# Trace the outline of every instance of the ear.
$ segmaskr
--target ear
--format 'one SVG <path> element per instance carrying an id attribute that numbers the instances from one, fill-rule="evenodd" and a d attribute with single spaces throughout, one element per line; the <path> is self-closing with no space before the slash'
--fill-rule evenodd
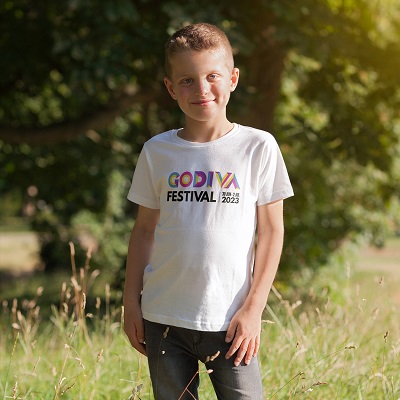
<path id="1" fill-rule="evenodd" d="M 239 78 L 239 69 L 237 68 L 233 68 L 231 76 L 231 92 L 233 92 L 236 88 L 238 84 Z"/>
<path id="2" fill-rule="evenodd" d="M 167 77 L 164 78 L 164 83 L 169 93 L 174 100 L 178 99 L 174 91 L 172 81 L 171 83 L 170 79 Z"/>

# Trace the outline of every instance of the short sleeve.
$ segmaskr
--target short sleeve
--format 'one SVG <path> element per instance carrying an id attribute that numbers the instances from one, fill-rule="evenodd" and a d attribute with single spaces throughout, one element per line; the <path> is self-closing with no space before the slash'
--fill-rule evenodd
<path id="1" fill-rule="evenodd" d="M 131 201 L 142 206 L 154 209 L 160 209 L 160 199 L 155 190 L 151 168 L 145 147 L 144 147 L 141 152 L 136 166 L 131 185 L 127 198 Z"/>
<path id="2" fill-rule="evenodd" d="M 281 152 L 275 139 L 271 135 L 271 139 L 264 150 L 264 156 L 262 160 L 262 164 L 260 169 L 259 182 L 259 187 L 257 205 L 261 205 L 266 204 L 293 196 L 294 194 L 285 163 Z"/>

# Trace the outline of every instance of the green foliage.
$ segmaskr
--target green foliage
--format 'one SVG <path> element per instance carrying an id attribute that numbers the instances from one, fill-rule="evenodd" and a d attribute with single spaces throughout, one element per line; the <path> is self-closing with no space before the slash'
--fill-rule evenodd
<path id="1" fill-rule="evenodd" d="M 127 82 L 135 76 L 135 58 L 141 56 L 137 52 L 129 51 L 129 48 L 139 48 L 140 37 L 133 35 L 132 29 L 140 20 L 139 13 L 130 1 L 122 1 L 115 5 L 113 1 L 93 2 L 84 2 L 72 0 L 63 0 L 52 3 L 42 2 L 32 3 L 26 0 L 4 2 L 0 10 L 6 34 L 2 38 L 1 47 L 7 51 L 0 64 L 2 72 L 0 84 L 4 90 L 0 106 L 4 122 L 25 126 L 38 124 L 43 125 L 72 119 L 92 110 L 94 106 L 106 103 L 114 89 Z"/>
<path id="2" fill-rule="evenodd" d="M 138 153 L 145 140 L 156 133 L 181 125 L 182 117 L 162 86 L 163 70 L 163 45 L 169 34 L 185 23 L 207 21 L 221 26 L 231 39 L 241 74 L 240 85 L 232 97 L 228 110 L 231 120 L 272 131 L 281 145 L 295 190 L 295 197 L 286 202 L 286 241 L 281 270 L 321 265 L 342 242 L 362 234 L 381 245 L 388 230 L 399 229 L 400 90 L 399 5 L 394 1 L 370 1 L 302 0 L 295 8 L 289 0 L 272 1 L 256 0 L 247 8 L 238 0 L 208 3 L 164 1 L 161 8 L 156 0 L 93 1 L 63 0 L 52 2 L 7 1 L 0 6 L 2 24 L 0 70 L 0 190 L 2 195 L 24 202 L 24 214 L 41 236 L 42 254 L 49 269 L 64 266 L 69 241 L 80 242 L 83 236 L 90 236 L 99 250 L 95 257 L 116 272 L 123 266 L 127 240 L 135 212 L 125 199 Z"/>
<path id="3" fill-rule="evenodd" d="M 383 20 L 391 34 L 398 37 L 399 31 L 394 25 L 399 16 L 397 8 L 393 8 L 393 19 L 376 8 L 375 3 L 357 2 L 304 2 L 304 6 L 286 14 L 284 4 L 273 6 L 283 22 L 279 33 L 283 39 L 287 38 L 293 45 L 286 59 L 286 66 L 282 80 L 282 100 L 278 106 L 275 120 L 280 142 L 285 143 L 284 150 L 295 189 L 296 199 L 287 202 L 286 209 L 287 223 L 287 241 L 283 264 L 296 265 L 299 258 L 302 264 L 318 266 L 325 262 L 328 255 L 347 239 L 353 239 L 362 233 L 381 246 L 389 231 L 398 226 L 400 213 L 396 199 L 399 192 L 399 168 L 397 160 L 400 154 L 399 137 L 399 114 L 395 111 L 399 106 L 399 76 L 393 72 L 398 68 L 399 52 L 393 48 L 393 36 L 384 38 L 376 33 L 382 28 Z M 295 21 L 298 31 L 295 36 L 292 25 Z"/>

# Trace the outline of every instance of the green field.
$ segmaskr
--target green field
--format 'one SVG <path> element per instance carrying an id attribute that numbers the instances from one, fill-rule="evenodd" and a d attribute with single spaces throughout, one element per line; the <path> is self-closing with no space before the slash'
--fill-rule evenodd
<path id="1" fill-rule="evenodd" d="M 260 358 L 266 399 L 400 399 L 400 393 L 400 275 L 395 262 L 400 259 L 400 240 L 393 239 L 384 251 L 363 251 L 360 257 L 341 256 L 317 273 L 304 273 L 300 276 L 293 276 L 293 286 L 277 281 L 265 313 Z M 120 293 L 112 291 L 89 267 L 79 270 L 73 277 L 55 276 L 47 279 L 37 277 L 1 286 L 0 305 L 0 399 L 114 399 L 152 399 L 151 390 L 145 358 L 138 356 L 130 347 L 121 327 Z M 200 399 L 215 399 L 205 370 L 202 366 Z M 53 306 L 49 305 L 49 299 L 53 299 Z"/>

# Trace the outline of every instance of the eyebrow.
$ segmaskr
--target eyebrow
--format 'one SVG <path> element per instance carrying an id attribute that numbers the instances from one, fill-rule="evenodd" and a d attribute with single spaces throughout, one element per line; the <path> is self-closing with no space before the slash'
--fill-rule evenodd
<path id="1" fill-rule="evenodd" d="M 205 73 L 205 75 L 215 74 L 219 74 L 221 75 L 224 73 L 220 69 L 214 68 Z M 189 78 L 193 77 L 193 72 L 186 72 L 188 73 L 183 73 L 179 75 L 176 76 L 177 79 L 184 78 Z M 176 72 L 174 71 L 172 72 L 176 74 Z"/>

